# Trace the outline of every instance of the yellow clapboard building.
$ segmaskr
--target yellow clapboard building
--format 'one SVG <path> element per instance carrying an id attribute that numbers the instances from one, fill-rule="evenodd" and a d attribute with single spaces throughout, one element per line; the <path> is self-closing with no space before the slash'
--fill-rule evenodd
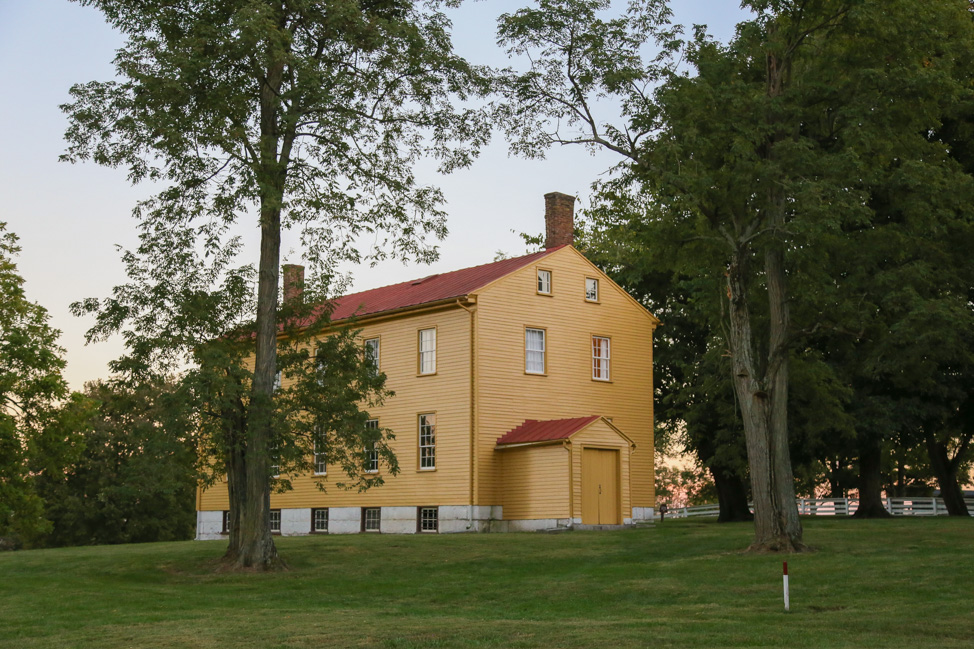
<path id="1" fill-rule="evenodd" d="M 652 334 L 659 321 L 572 246 L 574 197 L 556 193 L 546 195 L 547 247 L 540 252 L 345 296 L 339 300 L 332 320 L 338 322 L 353 315 L 395 395 L 369 414 L 378 424 L 395 432 L 392 444 L 400 465 L 400 474 L 383 476 L 386 483 L 362 493 L 337 488 L 343 476 L 323 461 L 315 475 L 292 476 L 293 491 L 271 495 L 272 529 L 283 534 L 382 532 L 387 533 L 539 530 L 594 525 L 623 525 L 652 520 L 654 508 Z M 225 483 L 198 492 L 197 539 L 219 538 L 224 534 L 228 499 Z"/>

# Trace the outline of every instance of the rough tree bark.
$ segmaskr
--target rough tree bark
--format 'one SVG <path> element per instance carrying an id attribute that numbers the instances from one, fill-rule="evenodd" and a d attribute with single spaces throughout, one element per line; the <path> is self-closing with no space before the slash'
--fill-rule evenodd
<path id="1" fill-rule="evenodd" d="M 946 444 L 936 438 L 935 434 L 925 433 L 925 441 L 932 469 L 939 485 L 942 498 L 950 516 L 969 516 L 969 511 L 966 505 L 961 487 L 957 480 L 957 470 L 964 452 L 971 441 L 970 435 L 964 440 L 958 452 L 951 458 Z"/>
<path id="2" fill-rule="evenodd" d="M 882 495 L 882 484 L 881 461 L 882 453 L 880 440 L 871 436 L 866 436 L 859 444 L 859 505 L 854 517 L 859 518 L 888 518 L 892 515 L 886 510 Z"/>
<path id="3" fill-rule="evenodd" d="M 723 470 L 711 467 L 710 471 L 718 494 L 719 512 L 718 523 L 731 522 L 748 522 L 753 521 L 753 515 L 748 507 L 747 486 L 735 472 Z"/>

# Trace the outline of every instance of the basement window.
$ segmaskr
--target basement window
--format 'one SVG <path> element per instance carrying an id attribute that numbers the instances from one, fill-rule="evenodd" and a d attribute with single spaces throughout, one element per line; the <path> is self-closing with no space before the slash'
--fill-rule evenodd
<path id="1" fill-rule="evenodd" d="M 312 523 L 311 532 L 316 533 L 328 533 L 328 508 L 314 508 L 312 511 Z"/>
<path id="2" fill-rule="evenodd" d="M 270 529 L 271 533 L 280 534 L 281 532 L 281 509 L 273 509 L 269 511 L 270 525 Z"/>
<path id="3" fill-rule="evenodd" d="M 438 507 L 420 507 L 418 519 L 418 531 L 422 533 L 438 533 Z"/>
<path id="4" fill-rule="evenodd" d="M 380 532 L 381 522 L 381 508 L 376 507 L 374 508 L 363 508 L 363 515 L 362 532 Z"/>

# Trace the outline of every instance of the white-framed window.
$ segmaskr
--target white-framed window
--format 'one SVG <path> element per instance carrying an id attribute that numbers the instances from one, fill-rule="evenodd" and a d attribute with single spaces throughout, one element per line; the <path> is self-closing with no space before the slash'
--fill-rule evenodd
<path id="1" fill-rule="evenodd" d="M 316 379 L 319 385 L 323 385 L 327 374 L 328 366 L 325 356 L 319 353 L 320 350 L 316 348 L 314 351 L 314 364 Z"/>
<path id="2" fill-rule="evenodd" d="M 368 508 L 363 508 L 363 524 L 362 531 L 367 532 L 381 532 L 381 508 L 375 507 L 370 507 Z"/>
<path id="3" fill-rule="evenodd" d="M 328 508 L 314 508 L 312 511 L 312 524 L 311 531 L 318 533 L 328 533 Z"/>
<path id="4" fill-rule="evenodd" d="M 596 302 L 599 300 L 599 280 L 595 278 L 586 278 L 585 283 L 585 300 Z"/>
<path id="5" fill-rule="evenodd" d="M 379 454 L 373 443 L 372 448 L 366 449 L 365 466 L 365 472 L 370 473 L 377 473 L 379 469 Z M 378 429 L 378 419 L 371 419 L 366 422 L 366 427 L 370 429 Z"/>
<path id="6" fill-rule="evenodd" d="M 231 524 L 230 511 L 225 509 L 222 513 L 222 528 L 221 533 L 225 534 L 229 534 Z"/>
<path id="7" fill-rule="evenodd" d="M 281 371 L 277 371 L 274 378 L 273 391 L 276 392 L 281 389 L 282 383 L 282 375 Z"/>
<path id="8" fill-rule="evenodd" d="M 550 270 L 537 269 L 537 292 L 540 294 L 550 295 L 552 291 L 552 274 Z"/>
<path id="9" fill-rule="evenodd" d="M 532 328 L 525 328 L 525 372 L 535 374 L 545 374 L 545 344 L 546 332 L 544 329 Z"/>
<path id="10" fill-rule="evenodd" d="M 270 525 L 270 531 L 273 533 L 281 533 L 281 509 L 273 509 L 269 511 Z"/>
<path id="11" fill-rule="evenodd" d="M 436 372 L 436 328 L 419 330 L 419 357 L 418 361 L 419 369 L 419 374 L 432 374 Z"/>
<path id="12" fill-rule="evenodd" d="M 435 413 L 419 414 L 419 465 L 420 469 L 435 469 L 435 457 L 436 417 Z"/>
<path id="13" fill-rule="evenodd" d="M 271 464 L 270 468 L 272 477 L 276 478 L 280 477 L 280 462 L 278 446 L 275 442 L 274 444 L 269 445 Z"/>
<path id="14" fill-rule="evenodd" d="M 380 339 L 376 337 L 364 340 L 364 348 L 366 356 L 366 361 L 371 363 L 373 371 L 373 375 L 378 373 L 380 366 Z"/>
<path id="15" fill-rule="evenodd" d="M 433 533 L 438 532 L 438 507 L 420 507 L 418 519 L 418 532 Z"/>
<path id="16" fill-rule="evenodd" d="M 601 380 L 606 381 L 610 380 L 610 364 L 611 354 L 610 352 L 611 342 L 608 337 L 592 336 L 592 378 L 595 380 Z"/>
<path id="17" fill-rule="evenodd" d="M 315 475 L 327 475 L 326 443 L 323 435 L 321 435 L 316 439 L 314 441 L 314 471 Z"/>

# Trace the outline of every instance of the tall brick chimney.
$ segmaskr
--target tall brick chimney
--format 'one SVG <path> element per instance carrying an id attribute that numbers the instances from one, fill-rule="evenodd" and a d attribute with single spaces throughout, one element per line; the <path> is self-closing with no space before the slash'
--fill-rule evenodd
<path id="1" fill-rule="evenodd" d="M 283 267 L 283 290 L 284 296 L 283 303 L 287 304 L 300 303 L 303 298 L 304 276 L 304 266 L 293 264 L 285 264 Z"/>
<path id="2" fill-rule="evenodd" d="M 566 244 L 573 244 L 574 238 L 574 207 L 575 197 L 559 192 L 544 194 L 545 203 L 546 238 L 545 248 L 551 248 Z"/>

